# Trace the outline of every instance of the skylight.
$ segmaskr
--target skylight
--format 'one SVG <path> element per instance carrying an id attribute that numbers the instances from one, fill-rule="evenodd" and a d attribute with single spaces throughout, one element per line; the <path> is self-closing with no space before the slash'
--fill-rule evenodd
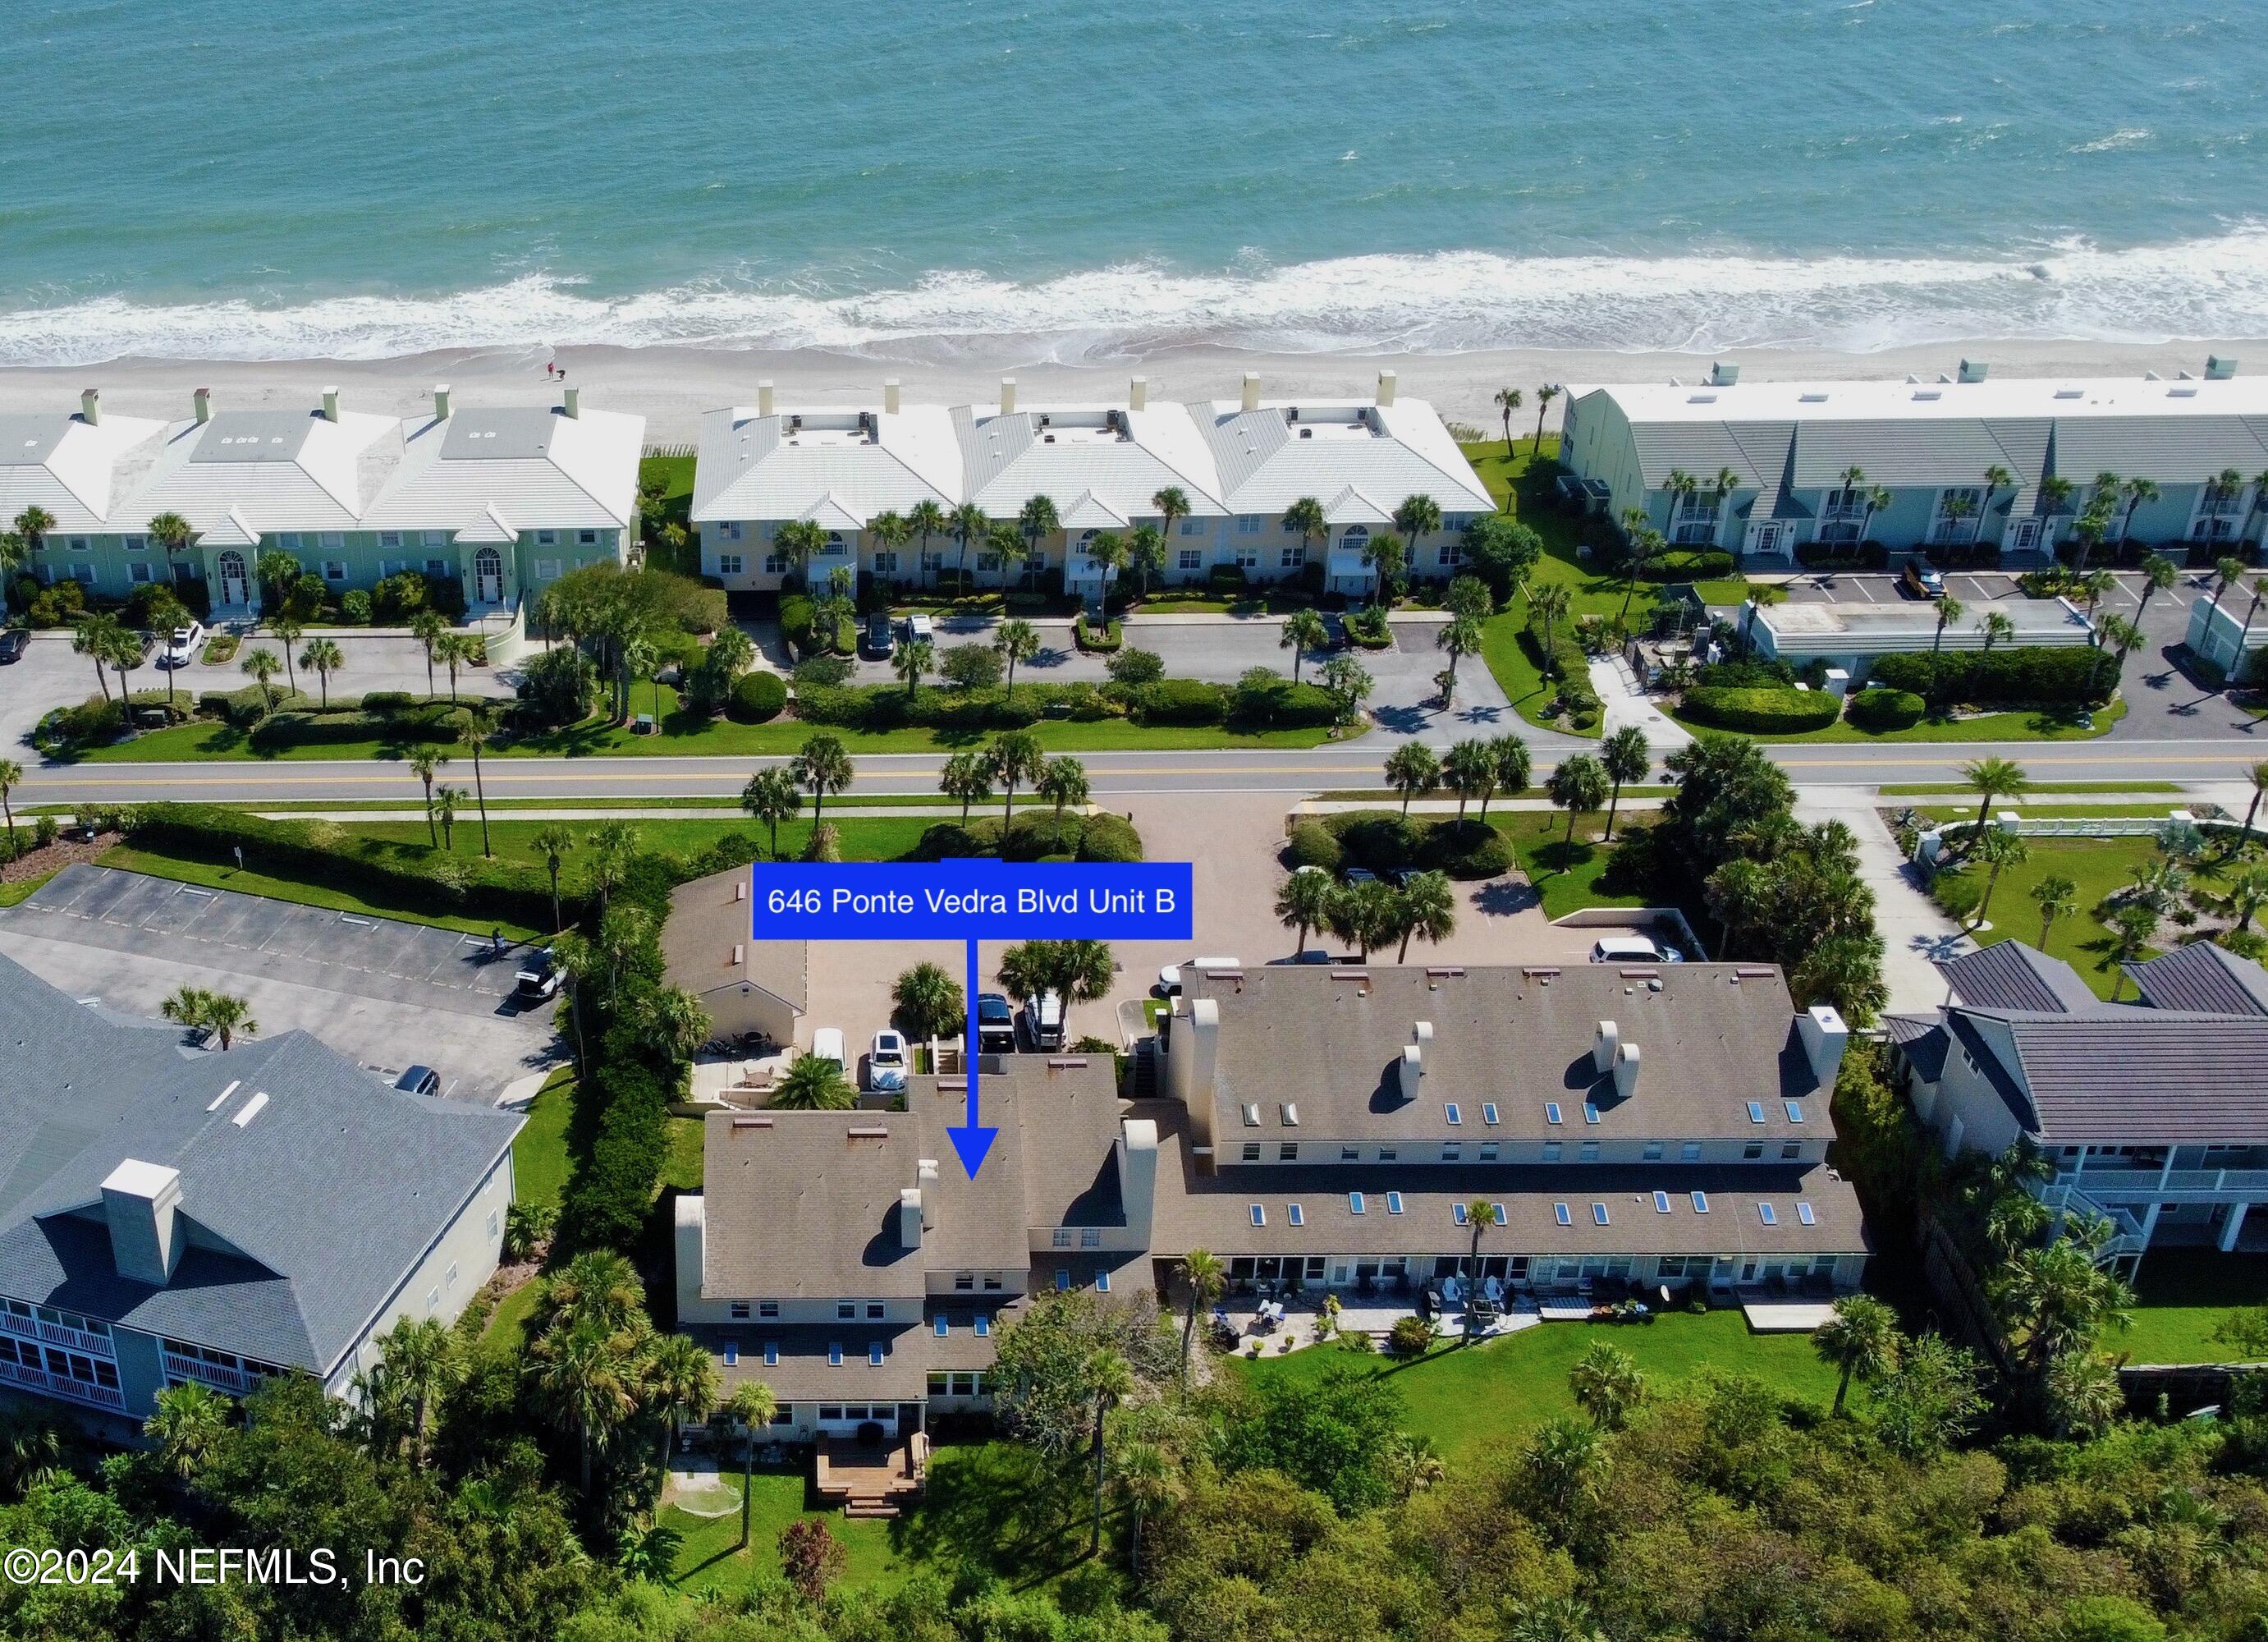
<path id="1" fill-rule="evenodd" d="M 1572 1226 L 1572 1214 L 1568 1204 L 1564 1202 L 1558 1202 L 1554 1204 L 1555 1219 L 1557 1224 L 1563 1227 Z"/>
<path id="2" fill-rule="evenodd" d="M 1656 1189 L 1652 1195 L 1657 1212 L 1667 1213 L 1671 1211 L 1671 1204 L 1669 1196 L 1667 1191 Z"/>
<path id="3" fill-rule="evenodd" d="M 1756 1101 L 1750 1101 L 1746 1103 L 1749 1118 L 1752 1123 L 1761 1124 L 1766 1121 L 1763 1103 Z"/>
<path id="4" fill-rule="evenodd" d="M 1544 1108 L 1548 1123 L 1557 1125 L 1562 1123 L 1562 1109 L 1558 1102 L 1546 1102 Z"/>
<path id="5" fill-rule="evenodd" d="M 1259 1106 L 1253 1102 L 1241 1103 L 1241 1110 L 1243 1124 L 1248 1127 L 1256 1127 L 1262 1124 Z"/>
<path id="6" fill-rule="evenodd" d="M 1453 1126 L 1460 1125 L 1462 1122 L 1461 1108 L 1457 1102 L 1447 1102 L 1444 1107 L 1447 1123 Z"/>
<path id="7" fill-rule="evenodd" d="M 1599 1110 L 1595 1104 L 1587 1101 L 1584 1106 L 1585 1122 L 1588 1124 L 1597 1124 L 1601 1120 Z"/>
<path id="8" fill-rule="evenodd" d="M 1807 1201 L 1799 1201 L 1797 1207 L 1798 1219 L 1801 1225 L 1808 1226 L 1815 1225 L 1815 1216 L 1812 1205 Z"/>
<path id="9" fill-rule="evenodd" d="M 1287 1218 L 1290 1225 L 1296 1227 L 1304 1226 L 1304 1214 L 1303 1206 L 1298 1203 L 1287 1204 Z"/>
<path id="10" fill-rule="evenodd" d="M 1366 1211 L 1364 1195 L 1358 1190 L 1348 1194 L 1350 1212 L 1356 1215 L 1363 1215 Z"/>
<path id="11" fill-rule="evenodd" d="M 1695 1212 L 1704 1214 L 1709 1212 L 1709 1204 L 1705 1191 L 1695 1190 L 1690 1193 L 1691 1205 Z"/>
<path id="12" fill-rule="evenodd" d="M 1499 1112 L 1497 1104 L 1493 1102 L 1484 1102 L 1482 1109 L 1484 1124 L 1496 1125 L 1499 1121 Z"/>
<path id="13" fill-rule="evenodd" d="M 880 1366 L 883 1365 L 885 1358 L 885 1348 L 881 1342 L 874 1342 L 870 1344 L 868 1353 L 868 1361 L 870 1366 Z"/>
<path id="14" fill-rule="evenodd" d="M 1499 1226 L 1508 1225 L 1506 1205 L 1501 1203 L 1496 1203 L 1491 1205 L 1491 1212 L 1494 1224 Z"/>
<path id="15" fill-rule="evenodd" d="M 733 1342 L 728 1341 L 724 1344 L 723 1353 L 723 1362 L 727 1366 L 737 1366 L 739 1359 L 738 1344 Z"/>
<path id="16" fill-rule="evenodd" d="M 1608 1206 L 1603 1202 L 1594 1202 L 1591 1206 L 1594 1224 L 1602 1226 L 1609 1223 Z"/>
<path id="17" fill-rule="evenodd" d="M 934 1320 L 933 1333 L 936 1337 L 948 1337 L 950 1331 L 949 1321 L 946 1316 L 940 1314 Z"/>
<path id="18" fill-rule="evenodd" d="M 830 1366 L 842 1366 L 843 1359 L 843 1348 L 840 1342 L 832 1342 L 828 1347 L 828 1361 Z"/>
<path id="19" fill-rule="evenodd" d="M 974 1324 L 974 1334 L 979 1337 L 989 1337 L 990 1317 L 988 1314 L 980 1313 L 976 1315 Z"/>
<path id="20" fill-rule="evenodd" d="M 1255 1226 L 1265 1226 L 1266 1219 L 1264 1205 L 1256 1203 L 1249 1205 L 1250 1223 Z"/>
<path id="21" fill-rule="evenodd" d="M 763 1347 L 763 1360 L 767 1366 L 777 1366 L 778 1361 L 778 1344 L 775 1341 L 766 1341 Z"/>
<path id="22" fill-rule="evenodd" d="M 1387 1195 L 1387 1211 L 1389 1215 L 1401 1215 L 1403 1211 L 1403 1205 L 1402 1195 L 1399 1191 L 1389 1191 Z"/>
<path id="23" fill-rule="evenodd" d="M 1784 1102 L 1785 1111 L 1790 1123 L 1800 1124 L 1805 1121 L 1800 1101 L 1793 1100 L 1788 1100 Z"/>
<path id="24" fill-rule="evenodd" d="M 1758 1209 L 1761 1221 L 1764 1225 L 1773 1226 L 1777 1224 L 1776 1213 L 1772 1205 L 1768 1203 L 1759 1203 Z"/>
<path id="25" fill-rule="evenodd" d="M 1453 1222 L 1460 1227 L 1469 1225 L 1468 1205 L 1461 1202 L 1452 1205 Z"/>

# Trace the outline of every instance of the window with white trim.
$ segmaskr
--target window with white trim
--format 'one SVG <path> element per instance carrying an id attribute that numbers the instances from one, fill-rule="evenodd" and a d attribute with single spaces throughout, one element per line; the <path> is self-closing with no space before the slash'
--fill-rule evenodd
<path id="1" fill-rule="evenodd" d="M 1306 549 L 1304 544 L 1285 547 L 1279 552 L 1279 568 L 1289 571 L 1303 568 L 1306 563 Z"/>
<path id="2" fill-rule="evenodd" d="M 1184 549 L 1178 551 L 1177 559 L 1177 569 L 1186 571 L 1202 569 L 1204 557 L 1202 549 Z"/>
<path id="3" fill-rule="evenodd" d="M 554 580 L 560 575 L 560 562 L 556 557 L 546 558 L 537 558 L 534 562 L 534 574 L 539 580 Z M 720 560 L 720 571 L 723 567 Z"/>
<path id="4" fill-rule="evenodd" d="M 148 563 L 136 562 L 128 564 L 129 582 L 134 585 L 147 585 L 152 581 L 151 567 Z"/>
<path id="5" fill-rule="evenodd" d="M 324 563 L 323 575 L 327 581 L 336 583 L 346 581 L 348 574 L 345 561 L 326 559 Z"/>
<path id="6" fill-rule="evenodd" d="M 1264 528 L 1264 516 L 1248 514 L 1237 515 L 1235 529 L 1239 534 L 1257 534 Z"/>
<path id="7" fill-rule="evenodd" d="M 379 531 L 378 534 L 378 544 L 381 549 L 391 548 L 398 549 L 401 546 L 402 539 L 401 531 Z"/>

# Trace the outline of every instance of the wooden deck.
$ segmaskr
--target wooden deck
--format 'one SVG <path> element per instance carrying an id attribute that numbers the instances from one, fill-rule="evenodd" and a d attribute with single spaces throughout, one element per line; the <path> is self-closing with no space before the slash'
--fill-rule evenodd
<path id="1" fill-rule="evenodd" d="M 815 1491 L 824 1502 L 841 1505 L 846 1517 L 894 1518 L 900 1513 L 899 1501 L 918 1495 L 924 1486 L 930 1444 L 925 1432 L 917 1432 L 889 1445 L 869 1446 L 836 1438 L 821 1442 L 815 1455 Z"/>

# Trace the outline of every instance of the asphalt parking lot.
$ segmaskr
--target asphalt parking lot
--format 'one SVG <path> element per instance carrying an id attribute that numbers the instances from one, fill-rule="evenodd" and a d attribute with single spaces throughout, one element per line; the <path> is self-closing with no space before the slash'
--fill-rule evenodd
<path id="1" fill-rule="evenodd" d="M 99 998 L 112 1007 L 156 1018 L 161 1000 L 180 984 L 198 984 L 247 997 L 265 1035 L 302 1028 L 373 1070 L 392 1073 L 414 1062 L 434 1067 L 453 1098 L 487 1101 L 561 1059 L 549 1004 L 524 1011 L 512 996 L 520 950 L 507 945 L 499 955 L 485 938 L 393 920 L 312 908 L 79 863 L 67 868 L 23 904 L 0 912 L 0 950 L 76 996 Z"/>

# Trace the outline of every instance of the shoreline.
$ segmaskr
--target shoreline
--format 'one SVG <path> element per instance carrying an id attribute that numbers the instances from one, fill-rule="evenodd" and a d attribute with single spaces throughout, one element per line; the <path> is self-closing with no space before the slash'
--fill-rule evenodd
<path id="1" fill-rule="evenodd" d="M 1965 358 L 1987 360 L 1999 375 L 2081 377 L 2201 374 L 2207 353 L 2268 362 L 2268 338 L 2235 338 L 2131 345 L 2082 339 L 1999 338 L 1936 342 L 1861 353 L 1809 349 L 1739 348 L 1702 352 L 1514 349 L 1432 354 L 1388 350 L 1286 355 L 1190 345 L 1104 364 L 1063 364 L 1035 352 L 1024 363 L 921 360 L 812 349 L 771 351 L 686 345 L 454 349 L 375 359 L 189 360 L 125 357 L 87 366 L 0 366 L 0 409 L 27 411 L 73 408 L 83 387 L 99 387 L 107 411 L 180 420 L 200 386 L 232 409 L 313 405 L 323 387 L 337 385 L 352 408 L 404 416 L 428 404 L 433 386 L 446 381 L 462 403 L 540 403 L 557 391 L 544 366 L 556 360 L 591 406 L 644 415 L 649 444 L 690 444 L 704 410 L 753 401 L 758 379 L 772 380 L 783 408 L 879 402 L 883 379 L 898 378 L 907 401 L 950 404 L 994 400 L 1002 374 L 1015 376 L 1023 403 L 1124 402 L 1130 378 L 1145 376 L 1152 401 L 1235 399 L 1244 371 L 1259 371 L 1264 396 L 1368 400 L 1381 369 L 1395 370 L 1401 394 L 1430 400 L 1443 416 L 1500 434 L 1496 390 L 1515 386 L 1527 396 L 1513 430 L 1533 431 L 1538 384 L 1593 385 L 1703 378 L 1714 360 L 1740 364 L 1747 379 L 1934 379 Z M 1546 427 L 1557 426 L 1561 399 L 1547 413 Z"/>

